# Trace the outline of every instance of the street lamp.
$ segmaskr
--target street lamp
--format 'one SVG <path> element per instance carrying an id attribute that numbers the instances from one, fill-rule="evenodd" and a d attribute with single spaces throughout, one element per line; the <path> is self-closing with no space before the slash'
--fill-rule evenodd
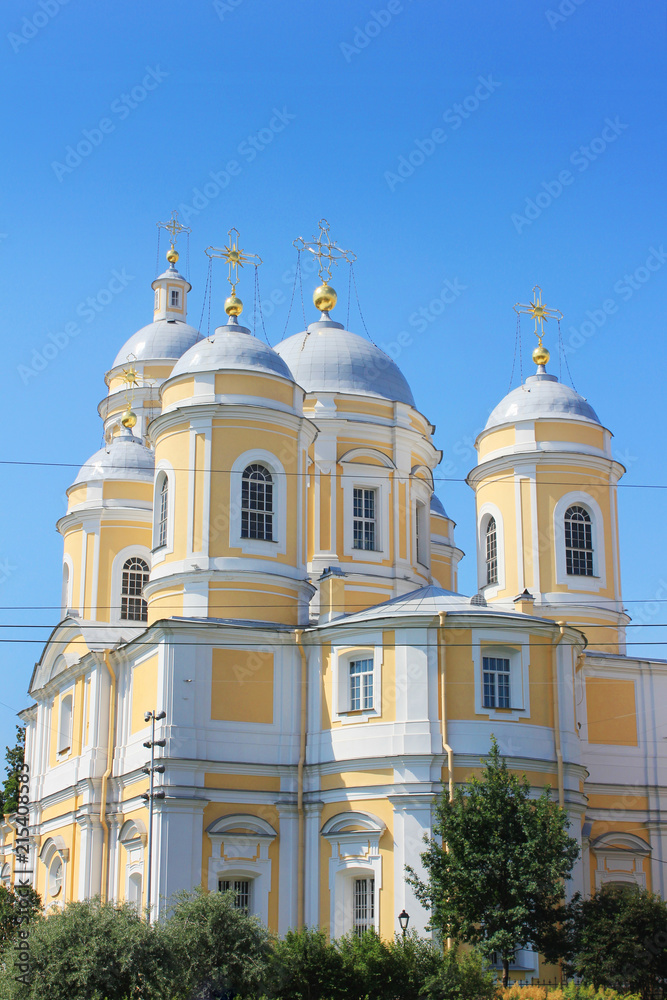
<path id="1" fill-rule="evenodd" d="M 164 764 L 155 764 L 155 747 L 159 746 L 164 748 L 166 744 L 166 739 L 155 740 L 155 721 L 166 718 L 166 712 L 146 711 L 144 716 L 145 722 L 151 722 L 151 739 L 144 742 L 144 746 L 151 749 L 151 761 L 141 770 L 149 776 L 149 791 L 142 794 L 141 798 L 149 804 L 148 840 L 147 849 L 147 891 L 146 896 L 148 909 L 148 919 L 150 923 L 150 913 L 152 886 L 152 844 L 154 799 L 165 799 L 165 790 L 154 790 L 154 773 L 164 773 L 165 769 Z"/>
<path id="2" fill-rule="evenodd" d="M 410 918 L 408 914 L 404 908 L 398 916 L 398 918 L 401 929 L 403 940 L 405 937 L 406 933 L 409 923 Z"/>

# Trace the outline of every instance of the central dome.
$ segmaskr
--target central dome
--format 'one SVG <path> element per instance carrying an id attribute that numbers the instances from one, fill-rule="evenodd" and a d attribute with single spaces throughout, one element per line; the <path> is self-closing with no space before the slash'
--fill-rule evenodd
<path id="1" fill-rule="evenodd" d="M 131 360 L 135 361 L 177 359 L 199 339 L 200 333 L 187 323 L 173 320 L 160 319 L 143 327 L 132 336 L 119 351 L 113 364 L 113 368 L 126 364 Z"/>
<path id="2" fill-rule="evenodd" d="M 217 328 L 213 337 L 199 341 L 183 354 L 173 369 L 170 378 L 190 373 L 230 370 L 240 370 L 277 375 L 293 381 L 291 373 L 285 361 L 268 345 L 257 338 L 245 327 L 230 322 Z"/>
<path id="3" fill-rule="evenodd" d="M 275 350 L 288 365 L 297 383 L 309 393 L 327 392 L 372 396 L 416 406 L 409 385 L 395 362 L 379 348 L 360 336 L 344 329 L 342 325 L 331 320 L 322 320 L 310 324 L 307 331 L 296 334 L 278 344 Z"/>

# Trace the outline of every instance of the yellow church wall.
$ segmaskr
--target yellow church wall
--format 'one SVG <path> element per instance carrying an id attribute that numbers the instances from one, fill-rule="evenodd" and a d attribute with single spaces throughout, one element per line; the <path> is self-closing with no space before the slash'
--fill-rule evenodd
<path id="1" fill-rule="evenodd" d="M 271 885 L 269 894 L 268 917 L 268 925 L 270 930 L 276 933 L 278 928 L 279 847 L 280 835 L 279 813 L 276 807 L 268 804 L 226 803 L 211 802 L 204 808 L 203 819 L 202 859 L 201 884 L 206 889 L 208 882 L 209 861 L 212 856 L 212 843 L 206 831 L 211 824 L 220 818 L 238 813 L 257 816 L 267 822 L 276 830 L 277 836 L 269 846 L 268 854 L 271 862 Z"/>
<path id="2" fill-rule="evenodd" d="M 392 587 L 383 588 L 380 584 L 375 584 L 375 591 L 363 590 L 355 590 L 353 585 L 344 587 L 344 598 L 345 604 L 343 610 L 347 613 L 354 613 L 383 602 L 392 597 Z M 369 578 L 366 582 L 372 586 L 374 585 L 374 581 Z M 354 582 L 358 585 L 358 580 Z"/>
<path id="3" fill-rule="evenodd" d="M 445 712 L 448 720 L 463 719 L 473 719 L 475 715 L 474 686 L 474 667 L 472 657 L 472 631 L 468 629 L 453 629 L 445 628 L 443 632 L 445 647 L 445 668 L 446 674 L 445 697 Z"/>
<path id="4" fill-rule="evenodd" d="M 173 369 L 173 365 L 145 365 L 143 371 L 144 378 L 148 380 L 160 380 L 168 378 Z"/>
<path id="5" fill-rule="evenodd" d="M 638 746 L 635 695 L 635 683 L 631 680 L 613 678 L 589 677 L 586 681 L 586 696 L 588 731 L 588 742 L 595 744 L 629 746 Z"/>
<path id="6" fill-rule="evenodd" d="M 274 684 L 274 653 L 257 650 L 238 650 L 223 648 L 212 650 L 211 718 L 215 720 L 248 722 L 269 724 L 273 722 Z"/>
<path id="7" fill-rule="evenodd" d="M 66 864 L 65 879 L 60 893 L 54 898 L 48 891 L 48 867 L 39 859 L 37 860 L 36 869 L 36 888 L 42 899 L 43 904 L 47 909 L 55 903 L 61 904 L 64 894 L 65 902 L 76 898 L 76 890 L 78 878 L 78 824 L 73 822 L 54 829 L 42 838 L 42 844 L 49 838 L 61 837 L 66 848 L 69 852 L 69 858 Z"/>
<path id="8" fill-rule="evenodd" d="M 333 774 L 323 774 L 320 779 L 320 790 L 327 790 L 389 784 L 393 782 L 393 768 L 376 768 L 364 770 L 344 771 Z"/>
<path id="9" fill-rule="evenodd" d="M 451 557 L 449 557 L 434 547 L 431 550 L 431 575 L 435 584 L 446 590 L 455 590 L 453 576 L 453 569 Z"/>
<path id="10" fill-rule="evenodd" d="M 393 940 L 395 915 L 394 897 L 393 821 L 394 817 L 393 807 L 388 800 L 368 798 L 364 800 L 345 801 L 325 804 L 322 811 L 320 822 L 322 826 L 330 819 L 340 813 L 351 812 L 367 812 L 376 816 L 384 822 L 386 829 L 379 840 L 382 869 L 382 885 L 379 895 L 379 928 L 381 937 Z M 320 927 L 330 930 L 329 864 L 332 848 L 329 842 L 320 836 Z"/>
<path id="11" fill-rule="evenodd" d="M 215 395 L 239 395 L 259 397 L 268 400 L 275 400 L 286 406 L 293 407 L 293 388 L 292 384 L 267 376 L 243 374 L 234 372 L 215 375 Z"/>
<path id="12" fill-rule="evenodd" d="M 144 482 L 137 482 L 116 480 L 104 481 L 102 487 L 103 494 L 103 499 L 121 499 L 136 500 L 144 502 L 152 502 L 153 498 L 153 483 Z"/>
<path id="13" fill-rule="evenodd" d="M 536 420 L 535 425 L 535 441 L 566 441 L 598 448 L 604 451 L 604 428 L 583 424 L 578 422 L 560 421 Z"/>
<path id="14" fill-rule="evenodd" d="M 185 399 L 192 397 L 194 390 L 194 378 L 190 377 L 178 382 L 166 385 L 162 388 L 161 395 L 163 410 Z"/>
<path id="15" fill-rule="evenodd" d="M 332 728 L 333 682 L 332 678 L 331 643 L 323 643 L 321 647 L 321 656 L 322 714 L 321 729 L 325 731 Z"/>
<path id="16" fill-rule="evenodd" d="M 604 793 L 587 793 L 587 805 L 588 809 L 617 810 L 624 812 L 631 810 L 643 811 L 648 810 L 649 806 L 648 796 L 631 792 L 621 795 L 614 793 L 602 794 Z"/>
<path id="17" fill-rule="evenodd" d="M 501 449 L 510 448 L 514 446 L 516 442 L 516 434 L 514 426 L 489 432 L 479 442 L 478 450 L 479 462 L 483 460 L 485 456 L 494 451 Z"/>
<path id="18" fill-rule="evenodd" d="M 95 617 L 92 611 L 93 597 L 93 580 L 95 545 L 95 535 L 91 532 L 86 532 L 84 545 L 85 549 L 84 561 L 85 571 L 84 598 L 83 619 L 91 619 Z"/>
<path id="19" fill-rule="evenodd" d="M 336 410 L 341 413 L 362 414 L 374 416 L 388 420 L 393 419 L 393 406 L 384 404 L 371 402 L 360 397 L 353 399 L 335 396 Z"/>
<path id="20" fill-rule="evenodd" d="M 520 478 L 520 491 L 522 534 L 524 539 L 523 554 L 523 566 L 525 586 L 530 590 L 535 590 L 536 582 L 533 561 L 532 536 L 533 527 L 532 510 L 531 483 L 528 478 Z"/>
<path id="21" fill-rule="evenodd" d="M 80 526 L 75 529 L 67 531 L 64 536 L 63 547 L 64 551 L 64 555 L 68 555 L 72 561 L 72 567 L 70 571 L 70 580 L 71 600 L 73 608 L 78 608 L 79 606 L 82 571 L 82 547 L 84 534 Z"/>
<path id="22" fill-rule="evenodd" d="M 73 795 L 51 806 L 44 807 L 41 811 L 40 816 L 41 824 L 49 822 L 60 817 L 67 816 L 75 812 L 78 807 L 78 797 Z M 53 836 L 50 832 L 47 836 Z"/>
<path id="23" fill-rule="evenodd" d="M 594 610 L 588 618 L 570 614 L 567 615 L 568 624 L 580 629 L 586 636 L 589 650 L 599 649 L 604 652 L 615 653 L 620 653 L 619 640 L 619 631 L 617 627 L 607 624 L 602 625 L 594 621 L 595 615 Z"/>
<path id="24" fill-rule="evenodd" d="M 529 670 L 530 716 L 520 720 L 532 725 L 554 727 L 553 683 L 552 673 L 553 667 L 553 644 L 543 638 L 531 636 L 529 642 L 530 665 Z"/>
<path id="25" fill-rule="evenodd" d="M 205 492 L 205 435 L 198 433 L 195 437 L 195 461 L 193 510 L 193 552 L 202 552 L 203 538 L 203 527 Z"/>
<path id="26" fill-rule="evenodd" d="M 147 658 L 134 666 L 132 672 L 131 719 L 131 733 L 133 734 L 145 727 L 144 712 L 154 710 L 157 702 L 158 676 L 158 659 L 157 654 Z"/>
<path id="27" fill-rule="evenodd" d="M 120 795 L 120 800 L 123 802 L 136 798 L 148 790 L 149 784 L 148 778 L 141 775 L 133 781 L 130 781 L 123 786 Z"/>
<path id="28" fill-rule="evenodd" d="M 87 485 L 85 484 L 71 486 L 67 492 L 68 496 L 68 511 L 72 509 L 75 506 L 87 500 Z"/>
<path id="29" fill-rule="evenodd" d="M 514 597 L 520 591 L 517 561 L 517 524 L 515 495 L 516 491 L 511 469 L 483 478 L 476 491 L 477 508 L 478 510 L 487 502 L 495 504 L 499 510 L 503 521 L 505 562 L 505 588 L 499 591 L 497 600 L 509 596 Z"/>
<path id="30" fill-rule="evenodd" d="M 130 545 L 144 546 L 150 549 L 152 541 L 152 525 L 148 522 L 121 522 L 116 524 L 102 521 L 100 526 L 97 601 L 97 609 L 96 618 L 101 621 L 109 621 L 111 616 L 111 607 L 113 606 L 115 614 L 119 612 L 120 594 L 115 594 L 111 591 L 113 562 L 118 552 Z"/>
<path id="31" fill-rule="evenodd" d="M 159 435 L 155 447 L 155 458 L 156 468 L 162 459 L 168 461 L 174 469 L 174 495 L 170 516 L 174 524 L 174 540 L 173 551 L 166 556 L 166 562 L 183 560 L 187 554 L 187 539 L 188 519 L 186 515 L 188 508 L 188 495 L 190 459 L 190 438 L 189 425 L 184 422 Z"/>
<path id="32" fill-rule="evenodd" d="M 184 598 L 182 585 L 175 586 L 166 581 L 164 589 L 158 591 L 148 599 L 148 625 L 160 620 L 183 615 L 183 606 Z"/>
<path id="33" fill-rule="evenodd" d="M 360 434 L 356 436 L 347 437 L 341 436 L 337 437 L 337 460 L 339 461 L 345 454 L 351 450 L 359 448 L 370 449 L 381 453 L 392 460 L 393 456 L 393 450 L 391 444 L 379 442 L 375 440 L 371 442 Z M 356 464 L 369 465 L 383 465 L 380 459 L 376 459 L 371 456 L 366 455 L 361 458 L 356 460 Z M 352 464 L 355 464 L 354 459 Z"/>
<path id="34" fill-rule="evenodd" d="M 408 555 L 407 546 L 407 489 L 406 484 L 398 483 L 399 509 L 399 558 L 403 559 L 407 559 Z"/>
<path id="35" fill-rule="evenodd" d="M 288 625 L 297 625 L 299 613 L 296 591 L 288 586 L 281 587 L 259 582 L 255 584 L 211 584 L 209 588 L 209 616 L 216 617 L 255 619 L 259 621 L 273 621 Z"/>
<path id="36" fill-rule="evenodd" d="M 266 775 L 210 772 L 205 772 L 204 787 L 208 788 L 238 790 L 255 790 L 276 792 L 280 791 L 281 782 L 280 777 L 274 777 Z"/>
<path id="37" fill-rule="evenodd" d="M 382 687 L 381 694 L 381 722 L 393 722 L 396 718 L 396 699 L 405 697 L 403 692 L 397 692 L 396 679 L 396 665 L 395 630 L 383 631 Z"/>

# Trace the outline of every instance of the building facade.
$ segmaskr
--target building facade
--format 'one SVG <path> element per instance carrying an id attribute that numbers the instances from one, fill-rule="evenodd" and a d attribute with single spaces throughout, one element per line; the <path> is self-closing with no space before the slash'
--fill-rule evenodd
<path id="1" fill-rule="evenodd" d="M 665 894 L 664 757 L 655 736 L 667 699 L 667 664 L 626 655 L 616 486 L 624 470 L 611 454 L 611 436 L 587 401 L 546 371 L 545 363 L 495 407 L 476 443 L 478 462 L 467 478 L 476 500 L 478 592 L 458 594 L 455 525 L 434 493 L 434 472 L 441 457 L 428 422 L 396 364 L 371 343 L 330 318 L 331 298 L 307 329 L 271 348 L 245 328 L 231 296 L 228 321 L 206 339 L 187 323 L 188 281 L 178 272 L 172 248 L 169 268 L 154 281 L 154 318 L 121 348 L 106 377 L 108 393 L 99 408 L 107 444 L 84 465 L 68 491 L 68 510 L 57 523 L 64 540 L 61 616 L 31 676 L 32 706 L 24 712 L 31 785 L 31 853 L 36 887 L 47 904 L 100 895 L 161 909 L 175 891 L 201 884 L 212 891 L 233 888 L 241 904 L 279 933 L 302 924 L 325 927 L 333 935 L 369 927 L 392 937 L 404 908 L 419 931 L 428 919 L 404 878 L 406 863 L 417 868 L 438 793 L 476 772 L 494 733 L 512 768 L 526 774 L 537 792 L 549 783 L 583 849 L 572 887 L 587 894 L 608 881 L 635 884 Z M 150 900 L 148 896 L 148 712 L 155 712 L 162 772 L 155 775 Z M 14 826 L 10 816 L 0 829 L 0 874 L 10 884 L 15 875 Z M 538 956 L 517 954 L 516 969 L 537 976 Z"/>

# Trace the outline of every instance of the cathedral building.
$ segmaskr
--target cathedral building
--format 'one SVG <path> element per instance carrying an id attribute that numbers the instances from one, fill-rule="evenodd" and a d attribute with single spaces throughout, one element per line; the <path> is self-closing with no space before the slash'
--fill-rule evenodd
<path id="1" fill-rule="evenodd" d="M 536 371 L 497 404 L 476 442 L 477 463 L 467 476 L 476 507 L 477 592 L 458 593 L 455 524 L 433 489 L 440 456 L 432 426 L 398 366 L 372 343 L 332 318 L 337 296 L 327 280 L 336 249 L 325 233 L 309 246 L 323 266 L 311 324 L 272 348 L 243 325 L 234 279 L 225 322 L 208 338 L 187 322 L 190 290 L 172 243 L 166 270 L 153 281 L 154 317 L 120 348 L 106 375 L 108 392 L 99 407 L 107 443 L 84 464 L 68 491 L 68 508 L 57 524 L 63 537 L 62 612 L 30 680 L 26 756 L 30 769 L 30 851 L 35 886 L 47 905 L 99 895 L 161 910 L 173 892 L 202 884 L 207 890 L 234 889 L 238 905 L 259 916 L 276 934 L 304 924 L 323 927 L 335 936 L 372 927 L 391 938 L 404 909 L 419 932 L 429 918 L 404 880 L 406 864 L 419 869 L 424 834 L 431 833 L 435 796 L 478 770 L 494 733 L 512 769 L 526 773 L 536 793 L 549 784 L 582 848 L 572 887 L 588 894 L 609 881 L 665 892 L 667 845 L 660 809 L 666 780 L 658 761 L 655 736 L 667 695 L 667 663 L 627 655 L 621 586 L 617 485 L 625 469 L 613 458 L 610 433 L 587 400 L 551 375 L 542 341 L 534 353 Z M 15 824 L 10 816 L 0 828 L 0 873 L 8 884 L 16 877 Z M 232 275 L 251 260 L 232 239 L 223 254 Z M 539 957 L 528 950 L 516 955 L 515 973 L 538 976 Z M 537 326 L 549 312 L 537 299 L 529 305 Z"/>

